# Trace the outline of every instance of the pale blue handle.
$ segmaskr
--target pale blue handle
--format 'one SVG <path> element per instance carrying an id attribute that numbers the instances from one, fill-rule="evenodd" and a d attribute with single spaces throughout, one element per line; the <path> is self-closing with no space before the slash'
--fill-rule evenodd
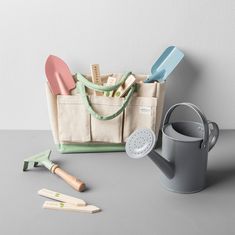
<path id="1" fill-rule="evenodd" d="M 165 74 L 165 70 L 161 70 L 163 71 L 157 72 L 149 76 L 144 82 L 145 83 L 151 83 L 157 81 L 158 81 L 158 82 L 162 80 Z"/>

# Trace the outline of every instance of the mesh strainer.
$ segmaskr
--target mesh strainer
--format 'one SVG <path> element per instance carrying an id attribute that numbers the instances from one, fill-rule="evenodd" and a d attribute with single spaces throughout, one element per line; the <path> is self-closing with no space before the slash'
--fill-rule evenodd
<path id="1" fill-rule="evenodd" d="M 134 132 L 128 137 L 125 147 L 126 152 L 129 157 L 134 158 L 136 159 L 141 158 L 147 155 L 154 149 L 156 142 L 156 136 L 154 132 L 150 129 L 144 128 L 140 129 L 139 129 Z"/>

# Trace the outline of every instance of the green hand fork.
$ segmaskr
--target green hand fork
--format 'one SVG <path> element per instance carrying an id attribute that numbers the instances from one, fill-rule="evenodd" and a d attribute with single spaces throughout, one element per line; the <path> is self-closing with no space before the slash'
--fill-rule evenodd
<path id="1" fill-rule="evenodd" d="M 50 172 L 55 174 L 59 176 L 66 182 L 71 186 L 77 191 L 84 191 L 85 189 L 85 185 L 82 181 L 71 175 L 66 172 L 60 168 L 57 164 L 53 163 L 50 159 L 51 150 L 47 150 L 47 151 L 42 152 L 24 160 L 23 171 L 25 171 L 32 167 L 43 166 L 47 168 Z"/>

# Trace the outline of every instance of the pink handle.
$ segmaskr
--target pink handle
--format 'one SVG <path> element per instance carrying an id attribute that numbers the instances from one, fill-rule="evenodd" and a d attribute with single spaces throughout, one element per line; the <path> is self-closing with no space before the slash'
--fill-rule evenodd
<path id="1" fill-rule="evenodd" d="M 61 92 L 61 95 L 69 95 L 69 92 L 63 80 L 64 79 L 61 79 L 60 75 L 57 73 L 55 73 L 55 74 L 59 88 Z"/>

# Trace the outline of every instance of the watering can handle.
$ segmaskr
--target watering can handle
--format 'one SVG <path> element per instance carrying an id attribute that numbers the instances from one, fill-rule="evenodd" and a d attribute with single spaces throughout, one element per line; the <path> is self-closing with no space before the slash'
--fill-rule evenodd
<path id="1" fill-rule="evenodd" d="M 209 130 L 208 121 L 205 116 L 199 109 L 196 105 L 189 103 L 180 103 L 173 105 L 167 112 L 164 119 L 163 124 L 164 127 L 167 123 L 169 123 L 170 118 L 172 113 L 175 109 L 176 108 L 180 106 L 184 106 L 188 107 L 192 109 L 197 113 L 201 120 L 203 124 L 204 128 L 203 140 L 201 146 L 201 148 L 207 148 L 209 143 Z M 213 138 L 212 139 L 213 142 L 210 143 L 210 150 L 213 147 L 216 142 L 217 138 L 216 137 L 214 141 Z"/>
<path id="2" fill-rule="evenodd" d="M 209 138 L 209 151 L 213 148 L 217 141 L 219 136 L 219 129 L 218 125 L 214 122 L 208 121 L 208 125 L 210 126 L 211 124 L 212 128 L 211 130 L 210 128 L 210 133 L 211 131 Z"/>

